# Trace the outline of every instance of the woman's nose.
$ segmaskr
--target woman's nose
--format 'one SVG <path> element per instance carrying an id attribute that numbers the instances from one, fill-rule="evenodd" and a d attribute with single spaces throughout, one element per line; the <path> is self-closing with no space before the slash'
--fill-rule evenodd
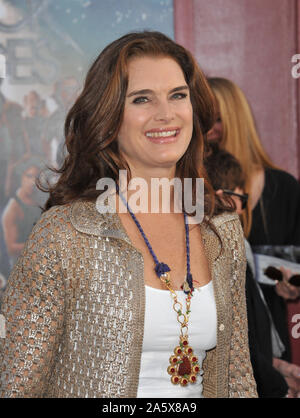
<path id="1" fill-rule="evenodd" d="M 207 136 L 213 134 L 215 130 L 214 124 L 211 129 L 207 132 Z"/>
<path id="2" fill-rule="evenodd" d="M 156 112 L 154 118 L 155 120 L 159 121 L 163 121 L 168 122 L 174 119 L 174 111 L 171 104 L 166 100 L 167 101 L 160 101 L 157 103 Z"/>

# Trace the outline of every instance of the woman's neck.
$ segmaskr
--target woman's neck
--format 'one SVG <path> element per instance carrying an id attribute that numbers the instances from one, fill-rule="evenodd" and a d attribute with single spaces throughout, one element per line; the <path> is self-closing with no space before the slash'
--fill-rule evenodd
<path id="1" fill-rule="evenodd" d="M 263 167 L 262 167 L 260 168 L 259 168 L 252 174 L 251 179 L 249 194 L 250 200 L 250 206 L 251 210 L 253 210 L 257 204 L 263 192 L 264 187 L 265 183 L 265 171 Z"/>
<path id="2" fill-rule="evenodd" d="M 175 169 L 170 170 L 154 169 L 153 170 L 140 172 L 136 170 L 131 169 L 131 178 L 128 182 L 126 175 L 121 177 L 119 186 L 122 193 L 129 204 L 129 206 L 133 206 L 133 211 L 138 205 L 144 213 L 159 213 L 167 211 L 172 212 L 174 211 L 174 185 Z M 117 205 L 117 210 L 120 209 Z"/>

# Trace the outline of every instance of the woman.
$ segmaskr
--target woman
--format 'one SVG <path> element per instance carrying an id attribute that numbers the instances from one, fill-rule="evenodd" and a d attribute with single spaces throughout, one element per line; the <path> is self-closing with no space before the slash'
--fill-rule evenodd
<path id="1" fill-rule="evenodd" d="M 266 398 L 299 397 L 300 381 L 299 375 L 300 367 L 280 359 L 283 350 L 283 346 L 262 292 L 255 279 L 255 269 L 254 260 L 250 245 L 245 238 L 247 262 L 246 277 L 246 299 L 249 334 L 249 342 L 250 356 L 259 397 Z M 205 159 L 205 167 L 212 185 L 218 194 L 223 197 L 230 196 L 233 200 L 236 207 L 236 212 L 240 215 L 245 207 L 248 195 L 244 194 L 245 181 L 241 166 L 236 158 L 227 151 L 221 148 L 217 142 L 210 142 L 209 153 Z M 291 273 L 283 270 L 284 280 L 276 284 L 277 289 L 282 287 L 290 295 L 292 287 L 295 297 L 299 294 L 299 290 L 288 283 Z"/>
<path id="2" fill-rule="evenodd" d="M 239 160 L 246 177 L 246 190 L 249 194 L 249 207 L 244 222 L 245 233 L 252 245 L 300 245 L 300 186 L 296 179 L 288 173 L 279 169 L 270 159 L 266 153 L 261 143 L 250 107 L 244 94 L 240 88 L 231 81 L 223 78 L 216 77 L 207 79 L 216 97 L 218 110 L 216 121 L 214 125 L 207 135 L 208 140 L 220 142 L 221 146 L 231 153 Z"/>
<path id="3" fill-rule="evenodd" d="M 109 178 L 119 184 L 119 170 L 127 169 L 130 178 L 142 178 L 147 186 L 153 178 L 199 178 L 198 159 L 203 151 L 203 135 L 211 126 L 214 113 L 212 95 L 203 76 L 189 52 L 159 32 L 144 32 L 125 35 L 105 48 L 90 69 L 82 92 L 67 116 L 65 128 L 68 155 L 60 171 L 61 175 L 56 185 L 50 188 L 50 196 L 41 219 L 36 226 L 10 279 L 2 309 L 7 325 L 7 336 L 4 342 L 1 383 L 1 394 L 5 396 L 98 397 L 256 397 L 256 389 L 249 358 L 244 290 L 245 262 L 242 231 L 237 215 L 225 212 L 220 203 L 214 206 L 207 187 L 205 199 L 206 220 L 199 226 L 190 227 L 185 213 L 125 213 L 117 203 L 117 213 L 99 214 L 95 203 L 99 196 L 98 179 Z M 120 193 L 127 207 L 124 188 L 120 187 Z"/>
<path id="4" fill-rule="evenodd" d="M 215 95 L 218 107 L 218 111 L 216 123 L 208 133 L 207 138 L 211 141 L 216 141 L 239 160 L 245 175 L 245 189 L 249 196 L 249 202 L 248 207 L 242 217 L 245 234 L 252 246 L 300 246 L 300 185 L 296 179 L 288 173 L 277 168 L 272 162 L 264 150 L 257 132 L 250 107 L 244 94 L 239 87 L 229 80 L 222 78 L 210 78 L 208 81 Z M 264 291 L 272 312 L 277 327 L 286 346 L 286 351 L 283 358 L 287 360 L 291 359 L 288 331 L 286 320 L 286 308 L 285 301 L 273 293 L 274 288 L 265 287 Z M 288 305 L 291 310 L 291 316 L 299 311 L 299 303 L 293 302 Z M 294 349 L 293 362 L 300 365 L 299 360 L 299 349 Z M 293 345 L 298 344 L 293 338 Z"/>
<path id="5" fill-rule="evenodd" d="M 41 210 L 37 201 L 37 190 L 35 185 L 35 181 L 39 174 L 40 170 L 40 159 L 37 157 L 31 157 L 19 162 L 15 167 L 15 173 L 19 180 L 19 186 L 13 196 L 8 202 L 4 210 L 2 217 L 2 224 L 7 252 L 10 257 L 11 267 L 13 266 L 24 248 L 25 242 L 29 235 L 32 229 L 34 224 L 39 218 L 41 214 Z"/>

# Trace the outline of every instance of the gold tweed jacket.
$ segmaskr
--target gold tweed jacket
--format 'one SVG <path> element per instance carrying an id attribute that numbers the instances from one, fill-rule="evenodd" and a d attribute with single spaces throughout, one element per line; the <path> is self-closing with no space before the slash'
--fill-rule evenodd
<path id="1" fill-rule="evenodd" d="M 6 322 L 6 334 L 0 338 L 1 349 L 0 364 L 0 397 L 136 397 L 138 384 L 143 338 L 145 303 L 145 288 L 143 278 L 143 257 L 132 245 L 117 214 L 99 214 L 94 203 L 78 201 L 71 204 L 53 207 L 42 215 L 26 243 L 22 254 L 11 273 L 3 301 L 1 312 Z M 205 397 L 257 397 L 256 386 L 249 357 L 247 319 L 244 288 L 245 272 L 244 238 L 237 214 L 224 214 L 211 219 L 222 241 L 222 252 L 219 239 L 210 227 L 202 223 L 200 227 L 211 270 L 217 310 L 217 347 L 207 352 L 203 365 L 203 392 Z"/>

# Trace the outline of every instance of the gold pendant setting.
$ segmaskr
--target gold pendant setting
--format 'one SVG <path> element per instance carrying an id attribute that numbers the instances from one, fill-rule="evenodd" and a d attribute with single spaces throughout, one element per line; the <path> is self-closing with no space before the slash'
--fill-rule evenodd
<path id="1" fill-rule="evenodd" d="M 194 355 L 193 350 L 188 343 L 188 338 L 185 336 L 181 336 L 179 346 L 175 347 L 174 354 L 169 358 L 170 365 L 167 370 L 171 377 L 171 382 L 176 385 L 179 384 L 182 386 L 186 386 L 190 383 L 192 384 L 196 382 L 200 369 L 197 356 Z"/>

